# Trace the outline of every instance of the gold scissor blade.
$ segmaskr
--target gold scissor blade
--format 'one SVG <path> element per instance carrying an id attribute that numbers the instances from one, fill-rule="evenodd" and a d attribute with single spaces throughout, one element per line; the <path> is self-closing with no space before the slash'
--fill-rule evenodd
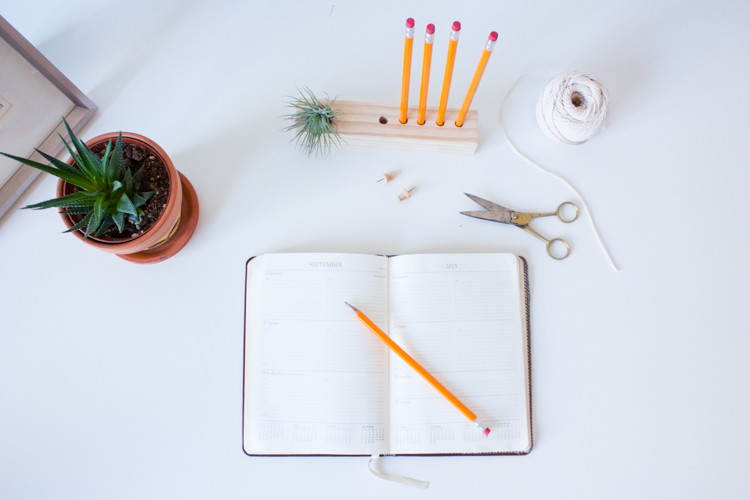
<path id="1" fill-rule="evenodd" d="M 510 211 L 505 212 L 489 211 L 470 211 L 468 212 L 461 212 L 461 214 L 480 219 L 503 223 L 510 224 Z"/>

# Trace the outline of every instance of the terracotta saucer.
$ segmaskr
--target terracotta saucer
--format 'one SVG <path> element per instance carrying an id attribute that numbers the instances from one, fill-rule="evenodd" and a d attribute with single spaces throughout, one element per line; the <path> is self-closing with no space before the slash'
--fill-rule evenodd
<path id="1" fill-rule="evenodd" d="M 119 258 L 138 264 L 152 264 L 160 262 L 170 258 L 179 252 L 188 242 L 191 238 L 196 228 L 199 217 L 199 204 L 197 194 L 193 186 L 187 178 L 180 172 L 178 171 L 182 185 L 182 200 L 180 216 L 180 223 L 175 233 L 167 242 L 154 248 L 131 254 L 116 254 Z"/>

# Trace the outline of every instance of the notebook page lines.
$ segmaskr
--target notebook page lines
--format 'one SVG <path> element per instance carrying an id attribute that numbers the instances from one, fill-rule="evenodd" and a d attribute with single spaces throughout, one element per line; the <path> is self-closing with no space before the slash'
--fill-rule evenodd
<path id="1" fill-rule="evenodd" d="M 372 311 L 373 320 L 387 328 L 387 282 L 381 257 L 339 254 L 267 255 L 259 274 L 253 352 L 252 429 L 249 435 L 254 449 L 281 454 L 365 454 L 384 449 L 387 437 L 388 406 L 387 351 L 377 338 L 362 329 L 343 301 L 355 301 Z M 333 262 L 337 267 L 311 267 L 310 262 Z"/>
<path id="2" fill-rule="evenodd" d="M 391 356 L 391 433 L 393 453 L 414 453 L 426 449 L 437 453 L 454 452 L 509 451 L 522 444 L 525 426 L 525 377 L 523 369 L 523 351 L 519 312 L 517 260 L 499 255 L 431 255 L 399 257 L 391 260 L 390 287 L 391 337 L 494 431 L 486 438 L 477 431 L 472 423 L 398 357 Z"/>

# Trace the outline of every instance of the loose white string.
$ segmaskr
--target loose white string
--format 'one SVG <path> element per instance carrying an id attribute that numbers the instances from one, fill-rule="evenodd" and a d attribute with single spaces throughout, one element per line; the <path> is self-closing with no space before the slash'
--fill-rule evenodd
<path id="1" fill-rule="evenodd" d="M 423 481 L 401 476 L 382 473 L 376 470 L 372 466 L 373 462 L 379 459 L 379 454 L 373 454 L 368 462 L 368 467 L 371 473 L 380 478 L 401 484 L 422 489 L 426 489 L 429 485 L 429 481 Z"/>
<path id="2" fill-rule="evenodd" d="M 574 192 L 581 201 L 585 210 L 588 214 L 591 225 L 602 249 L 615 272 L 619 270 L 600 234 L 594 221 L 593 215 L 584 198 L 573 185 L 560 175 L 556 173 L 546 169 L 522 153 L 518 149 L 512 141 L 505 128 L 505 105 L 509 97 L 520 81 L 528 75 L 522 75 L 510 88 L 503 101 L 500 112 L 500 116 L 501 128 L 509 144 L 515 153 L 532 165 L 544 172 L 555 177 L 560 180 Z"/>

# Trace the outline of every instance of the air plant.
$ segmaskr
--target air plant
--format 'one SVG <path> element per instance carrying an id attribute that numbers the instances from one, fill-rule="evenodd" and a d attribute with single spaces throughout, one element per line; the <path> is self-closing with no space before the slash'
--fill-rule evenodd
<path id="1" fill-rule="evenodd" d="M 122 234 L 126 216 L 139 227 L 143 212 L 141 208 L 155 192 L 138 192 L 142 169 L 133 174 L 130 168 L 125 167 L 121 133 L 113 149 L 111 139 L 108 143 L 103 158 L 99 158 L 82 142 L 76 137 L 63 118 L 71 142 L 77 152 L 60 136 L 74 162 L 75 168 L 41 151 L 36 151 L 51 164 L 47 165 L 38 162 L 4 153 L 0 153 L 17 161 L 55 176 L 79 188 L 77 192 L 35 204 L 22 207 L 26 209 L 43 209 L 55 207 L 62 208 L 61 213 L 83 215 L 82 219 L 65 232 L 75 231 L 86 227 L 84 238 L 92 234 L 95 238 L 115 226 Z"/>
<path id="2" fill-rule="evenodd" d="M 324 156 L 329 155 L 332 145 L 341 146 L 342 140 L 336 130 L 335 121 L 341 110 L 331 109 L 335 99 L 322 102 L 317 98 L 309 88 L 303 88 L 307 95 L 300 91 L 300 97 L 291 97 L 288 106 L 297 110 L 292 114 L 283 117 L 294 122 L 283 130 L 286 131 L 297 131 L 296 136 L 291 140 L 296 140 L 297 146 L 309 156 L 313 154 Z"/>

